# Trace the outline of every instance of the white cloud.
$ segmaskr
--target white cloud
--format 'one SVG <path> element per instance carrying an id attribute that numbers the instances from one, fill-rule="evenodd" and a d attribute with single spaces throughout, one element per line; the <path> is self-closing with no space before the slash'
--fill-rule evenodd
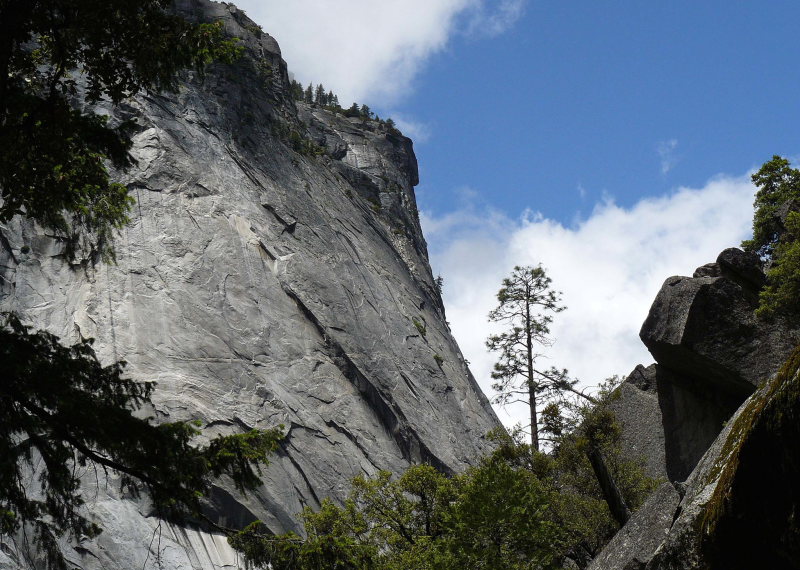
<path id="1" fill-rule="evenodd" d="M 432 137 L 432 130 L 430 126 L 423 122 L 417 121 L 400 113 L 394 112 L 389 114 L 395 122 L 398 129 L 406 136 L 412 139 L 415 144 L 421 144 L 426 142 Z"/>
<path id="2" fill-rule="evenodd" d="M 662 174 L 667 174 L 677 162 L 677 157 L 674 155 L 678 145 L 678 141 L 674 139 L 664 141 L 660 141 L 657 145 L 657 151 L 660 158 Z"/>
<path id="3" fill-rule="evenodd" d="M 523 15 L 527 0 L 499 0 L 490 6 L 484 3 L 478 4 L 475 8 L 467 28 L 467 33 L 476 36 L 494 37 L 503 33 L 513 26 Z"/>
<path id="4" fill-rule="evenodd" d="M 236 4 L 278 41 L 290 69 L 301 83 L 322 83 L 338 94 L 343 106 L 355 101 L 387 105 L 398 100 L 409 91 L 417 74 L 431 55 L 444 49 L 452 35 L 465 24 L 469 30 L 481 31 L 492 36 L 503 32 L 521 16 L 526 0 L 354 0 L 336 2 L 325 0 L 238 0 Z"/>
<path id="5" fill-rule="evenodd" d="M 619 207 L 610 200 L 597 204 L 590 217 L 569 227 L 528 211 L 515 221 L 498 212 L 469 206 L 439 217 L 422 214 L 423 225 L 430 248 L 433 269 L 444 277 L 444 298 L 451 327 L 481 386 L 488 392 L 491 384 L 490 373 L 495 358 L 485 350 L 484 340 L 495 328 L 487 323 L 487 313 L 496 305 L 496 294 L 502 280 L 515 265 L 544 265 L 556 289 L 561 290 L 568 310 L 556 316 L 552 331 L 556 342 L 547 352 L 550 365 L 567 368 L 586 385 L 593 385 L 613 374 L 627 375 L 637 363 L 649 364 L 652 359 L 638 338 L 638 331 L 664 279 L 675 274 L 690 275 L 696 267 L 714 260 L 722 249 L 737 245 L 749 234 L 754 190 L 747 176 L 737 178 L 718 177 L 699 189 L 680 188 L 666 196 L 644 199 L 629 209 Z M 497 412 L 509 425 L 524 419 L 524 409 Z"/>

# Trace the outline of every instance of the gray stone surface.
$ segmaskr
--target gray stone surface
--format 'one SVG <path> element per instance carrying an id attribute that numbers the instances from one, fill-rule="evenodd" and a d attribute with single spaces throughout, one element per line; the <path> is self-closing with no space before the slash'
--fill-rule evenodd
<path id="1" fill-rule="evenodd" d="M 755 254 L 746 252 L 737 248 L 728 248 L 719 254 L 716 264 L 719 266 L 721 275 L 737 283 L 744 289 L 749 292 L 757 293 L 763 286 L 766 282 L 766 278 L 761 266 L 761 262 Z"/>
<path id="2" fill-rule="evenodd" d="M 722 456 L 731 433 L 731 428 L 739 414 L 748 405 L 745 403 L 721 432 L 701 460 L 684 486 L 684 495 L 673 515 L 674 521 L 669 532 L 646 567 L 647 570 L 687 570 L 707 567 L 701 548 L 700 523 L 706 507 L 719 481 L 719 469 L 713 469 L 718 462 L 724 463 L 727 458 Z"/>
<path id="3" fill-rule="evenodd" d="M 747 405 L 748 399 L 725 426 L 700 460 L 690 476 L 685 482 L 676 486 L 666 483 L 655 492 L 603 550 L 591 565 L 592 570 L 610 570 L 614 569 L 639 570 L 684 570 L 707 568 L 700 545 L 701 538 L 697 530 L 707 504 L 718 482 L 719 469 L 713 467 L 720 462 L 724 463 L 723 451 L 736 418 Z"/>
<path id="4" fill-rule="evenodd" d="M 670 532 L 647 566 L 647 570 L 688 570 L 696 568 L 739 570 L 762 568 L 794 570 L 800 567 L 800 548 L 796 517 L 800 496 L 797 491 L 798 459 L 800 436 L 797 419 L 800 415 L 800 401 L 797 397 L 799 384 L 796 354 L 787 363 L 786 373 L 775 377 L 761 387 L 740 407 L 699 463 L 685 485 L 685 494 L 676 512 Z"/>
<path id="5" fill-rule="evenodd" d="M 646 367 L 639 365 L 630 373 L 618 389 L 617 396 L 609 403 L 622 427 L 622 447 L 624 455 L 630 460 L 643 461 L 646 473 L 649 477 L 667 480 L 664 431 L 657 393 L 656 381 L 656 364 Z"/>
<path id="6" fill-rule="evenodd" d="M 641 329 L 640 337 L 657 361 L 656 372 L 658 398 L 664 432 L 666 470 L 669 481 L 682 481 L 688 476 L 720 431 L 722 426 L 757 385 L 776 371 L 800 339 L 798 331 L 779 319 L 768 323 L 755 317 L 759 288 L 763 285 L 764 277 L 758 258 L 734 247 L 722 251 L 716 262 L 697 268 L 693 278 L 677 276 L 668 278 L 659 292 Z"/>
<path id="7" fill-rule="evenodd" d="M 740 399 L 714 388 L 690 381 L 657 363 L 646 367 L 639 365 L 628 376 L 619 389 L 618 396 L 610 404 L 622 426 L 622 453 L 631 460 L 643 460 L 647 476 L 672 482 L 685 480 L 719 433 L 722 427 L 740 403 Z"/>
<path id="8" fill-rule="evenodd" d="M 680 501 L 680 496 L 671 483 L 663 483 L 633 515 L 626 525 L 619 531 L 599 555 L 589 565 L 588 570 L 643 570 L 667 536 L 673 521 L 673 515 Z"/>
<path id="9" fill-rule="evenodd" d="M 16 310 L 30 325 L 57 333 L 66 343 L 93 336 L 102 361 L 127 360 L 130 377 L 158 382 L 154 413 L 164 421 L 199 419 L 209 435 L 284 424 L 287 436 L 281 451 L 264 473 L 264 486 L 245 499 L 222 484 L 215 497 L 218 518 L 229 523 L 261 518 L 274 533 L 297 529 L 296 513 L 328 496 L 342 499 L 353 476 L 386 468 L 397 473 L 413 462 L 428 461 L 446 470 L 460 471 L 489 447 L 483 435 L 499 423 L 471 375 L 445 321 L 441 299 L 434 284 L 417 215 L 413 186 L 419 181 L 410 139 L 385 133 L 376 122 L 363 123 L 289 101 L 287 70 L 274 39 L 258 31 L 235 7 L 198 0 L 182 0 L 181 10 L 223 20 L 228 31 L 242 38 L 248 55 L 233 67 L 213 66 L 203 84 L 188 73 L 177 96 L 142 95 L 111 113 L 115 120 L 134 117 L 139 125 L 132 152 L 139 164 L 123 176 L 137 202 L 130 223 L 115 241 L 118 265 L 69 265 L 63 261 L 61 245 L 19 219 L 2 228 L 19 263 L 0 250 L 0 310 Z M 146 558 L 153 563 L 156 546 L 147 547 L 158 524 L 142 506 L 101 488 L 86 508 L 106 530 L 98 540 L 66 548 L 82 568 L 142 567 Z M 238 564 L 217 536 L 161 526 L 161 559 L 166 568 L 231 568 Z M 292 131 L 321 146 L 321 154 L 296 152 L 288 140 Z M 0 564 L 12 564 L 9 552 L 1 553 Z"/>
<path id="10" fill-rule="evenodd" d="M 747 397 L 760 382 L 771 375 L 800 339 L 796 331 L 779 321 L 770 323 L 759 321 L 754 314 L 757 301 L 757 288 L 751 284 L 764 278 L 758 267 L 752 264 L 752 257 L 732 247 L 721 254 L 716 264 L 721 276 L 671 277 L 666 280 L 653 304 L 640 332 L 641 338 L 658 363 L 690 381 L 705 385 L 714 384 L 716 389 L 728 392 L 742 400 Z M 698 270 L 699 274 L 710 273 Z"/>
<path id="11" fill-rule="evenodd" d="M 706 451 L 715 439 L 726 422 L 742 401 L 737 397 L 719 389 L 712 385 L 704 385 L 690 380 L 657 363 L 656 369 L 658 400 L 664 436 L 664 445 L 667 479 L 671 481 L 684 481 L 690 474 Z"/>
<path id="12" fill-rule="evenodd" d="M 715 263 L 699 267 L 694 278 L 672 277 L 666 280 L 642 328 L 641 336 L 658 363 L 647 369 L 638 368 L 627 383 L 649 391 L 654 377 L 664 439 L 664 457 L 668 480 L 673 481 L 681 496 L 679 504 L 651 498 L 607 546 L 593 564 L 593 568 L 622 568 L 654 570 L 685 570 L 710 567 L 702 546 L 701 523 L 731 449 L 739 445 L 730 429 L 740 415 L 761 407 L 757 399 L 764 389 L 753 392 L 756 386 L 776 373 L 798 342 L 798 330 L 779 320 L 769 322 L 759 321 L 754 315 L 758 291 L 763 283 L 763 274 L 755 257 L 735 248 L 722 251 Z M 647 414 L 627 411 L 631 420 L 625 425 L 625 437 L 635 438 L 640 432 L 655 432 L 652 420 Z M 769 460 L 753 450 L 750 457 L 764 473 L 770 471 Z M 755 544 L 735 546 L 745 548 L 751 560 Z M 633 406 L 641 399 L 628 398 Z"/>

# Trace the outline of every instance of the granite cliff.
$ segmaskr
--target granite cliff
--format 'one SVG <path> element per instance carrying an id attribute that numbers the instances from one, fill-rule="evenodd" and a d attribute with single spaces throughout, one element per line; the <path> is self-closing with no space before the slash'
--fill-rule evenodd
<path id="1" fill-rule="evenodd" d="M 287 68 L 276 42 L 232 5 L 201 0 L 180 0 L 178 9 L 190 19 L 223 21 L 227 32 L 241 39 L 246 55 L 233 66 L 213 65 L 202 82 L 187 72 L 176 95 L 143 94 L 117 108 L 99 108 L 115 121 L 135 119 L 138 128 L 132 153 L 137 166 L 119 175 L 137 201 L 131 222 L 115 240 L 116 265 L 66 262 L 61 244 L 20 218 L 2 228 L 9 244 L 0 250 L 0 311 L 15 311 L 30 325 L 55 333 L 66 343 L 93 336 L 102 361 L 127 360 L 129 377 L 158 382 L 152 414 L 163 421 L 200 420 L 206 435 L 284 425 L 285 443 L 264 474 L 264 487 L 245 498 L 221 481 L 209 503 L 209 512 L 223 524 L 240 525 L 261 518 L 274 533 L 298 529 L 296 514 L 306 505 L 316 506 L 323 497 L 343 498 L 354 475 L 388 469 L 397 473 L 412 463 L 427 461 L 446 471 L 461 471 L 488 447 L 483 436 L 499 423 L 469 371 L 447 325 L 442 302 L 429 265 L 413 192 L 419 176 L 411 141 L 377 122 L 350 118 L 291 100 Z M 89 473 L 85 479 L 86 509 L 105 530 L 98 539 L 62 542 L 67 558 L 80 568 L 164 568 L 234 568 L 240 565 L 222 536 L 160 524 L 144 503 L 119 494 L 113 475 Z M 0 569 L 37 567 L 36 549 L 22 537 L 0 550 Z"/>

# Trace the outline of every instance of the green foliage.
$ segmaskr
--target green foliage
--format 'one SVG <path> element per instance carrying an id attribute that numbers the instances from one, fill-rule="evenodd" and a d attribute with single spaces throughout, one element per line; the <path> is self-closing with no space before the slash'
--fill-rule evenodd
<path id="1" fill-rule="evenodd" d="M 547 475 L 558 492 L 558 497 L 553 501 L 554 511 L 570 539 L 571 552 L 583 552 L 593 557 L 619 528 L 619 521 L 613 511 L 615 497 L 609 495 L 609 485 L 614 486 L 624 507 L 634 512 L 656 487 L 659 482 L 646 476 L 641 461 L 627 458 L 622 452 L 622 427 L 608 404 L 616 397 L 619 378 L 615 377 L 604 382 L 592 398 L 580 397 L 562 403 L 561 409 L 564 431 L 556 437 Z M 603 462 L 611 481 L 603 481 L 591 461 L 592 454 Z"/>
<path id="2" fill-rule="evenodd" d="M 303 517 L 308 538 L 302 541 L 293 533 L 274 538 L 258 532 L 259 525 L 255 525 L 231 540 L 234 547 L 243 552 L 249 562 L 258 566 L 302 570 L 325 568 L 399 570 L 454 570 L 489 568 L 501 570 L 526 570 L 555 568 L 554 560 L 558 552 L 559 530 L 544 516 L 547 508 L 544 491 L 532 475 L 502 461 L 487 459 L 463 475 L 449 478 L 427 465 L 412 466 L 395 481 L 385 470 L 370 479 L 360 476 L 354 479 L 351 495 L 341 508 L 325 499 L 319 511 L 305 509 Z"/>
<path id="3" fill-rule="evenodd" d="M 167 0 L 123 1 L 74 0 L 69 2 L 11 0 L 0 3 L 0 192 L 0 223 L 21 213 L 68 241 L 67 255 L 72 257 L 79 248 L 108 257 L 114 254 L 109 242 L 113 231 L 126 223 L 132 202 L 123 186 L 111 182 L 105 167 L 107 161 L 119 168 L 128 167 L 132 124 L 108 125 L 106 118 L 76 107 L 79 100 L 93 103 L 106 98 L 114 105 L 142 90 L 177 90 L 177 71 L 190 67 L 202 74 L 205 65 L 215 59 L 230 61 L 240 53 L 234 42 L 224 38 L 221 23 L 191 24 L 164 11 L 171 3 Z M 82 78 L 80 91 L 77 76 Z"/>
<path id="4" fill-rule="evenodd" d="M 192 68 L 202 77 L 206 65 L 214 60 L 231 62 L 242 52 L 234 40 L 224 38 L 222 22 L 193 24 L 169 12 L 171 0 L 111 1 L 86 0 L 6 0 L 0 4 L 0 223 L 19 215 L 29 218 L 66 242 L 66 258 L 113 258 L 112 233 L 126 223 L 133 202 L 125 187 L 110 180 L 107 165 L 122 169 L 131 166 L 129 152 L 134 123 L 115 124 L 84 107 L 102 100 L 115 105 L 141 91 L 177 91 L 179 70 Z M 0 531 L 5 534 L 29 527 L 35 531 L 37 547 L 44 552 L 49 568 L 66 568 L 56 538 L 65 533 L 79 538 L 95 536 L 101 529 L 79 514 L 83 501 L 78 475 L 86 467 L 119 472 L 126 492 L 149 494 L 156 515 L 173 519 L 202 518 L 199 501 L 209 491 L 212 478 L 227 475 L 241 491 L 259 485 L 259 465 L 275 449 L 281 433 L 277 430 L 218 437 L 202 448 L 192 444 L 199 431 L 192 423 L 154 424 L 134 413 L 149 404 L 154 384 L 134 382 L 123 377 L 124 362 L 102 367 L 93 352 L 91 339 L 66 348 L 50 333 L 29 331 L 12 315 L 6 315 L 0 325 L 0 428 Z"/>
<path id="5" fill-rule="evenodd" d="M 330 90 L 326 91 L 322 83 L 315 86 L 311 83 L 304 89 L 301 83 L 293 79 L 290 83 L 290 94 L 293 100 L 302 102 L 324 108 L 335 113 L 341 113 L 350 118 L 359 118 L 365 121 L 373 121 L 385 129 L 387 134 L 398 137 L 402 135 L 391 118 L 383 120 L 370 110 L 369 106 L 355 103 L 348 109 L 343 109 L 340 104 L 338 96 Z"/>
<path id="6" fill-rule="evenodd" d="M 443 277 L 439 274 L 434 280 L 434 284 L 437 294 L 441 297 L 443 293 L 444 281 Z"/>
<path id="7" fill-rule="evenodd" d="M 103 367 L 93 351 L 91 338 L 65 348 L 54 335 L 41 331 L 33 333 L 9 314 L 0 328 L 0 436 L 0 513 L 0 530 L 4 535 L 16 531 L 22 523 L 32 525 L 53 569 L 65 567 L 54 538 L 65 533 L 78 537 L 95 537 L 101 530 L 78 512 L 83 503 L 77 467 L 86 465 L 119 472 L 124 489 L 135 494 L 146 491 L 158 516 L 179 520 L 200 516 L 200 499 L 209 492 L 212 478 L 228 475 L 241 491 L 259 486 L 259 464 L 265 464 L 282 436 L 279 429 L 218 437 L 202 448 L 191 443 L 200 432 L 192 423 L 151 424 L 151 420 L 133 414 L 151 402 L 153 383 L 139 383 L 123 377 L 124 361 Z M 42 498 L 27 487 L 34 483 L 29 472 L 36 470 Z"/>
<path id="8" fill-rule="evenodd" d="M 754 252 L 770 263 L 767 273 L 767 286 L 762 290 L 757 315 L 768 318 L 783 314 L 793 319 L 800 319 L 800 170 L 791 168 L 788 160 L 776 155 L 752 176 L 753 183 L 759 188 L 754 204 L 753 239 L 743 242 L 742 246 L 748 251 Z"/>
<path id="9" fill-rule="evenodd" d="M 577 561 L 586 561 L 598 553 L 619 528 L 589 457 L 589 451 L 595 449 L 601 453 L 612 478 L 627 506 L 632 510 L 638 508 L 660 482 L 646 476 L 641 461 L 628 459 L 622 454 L 621 426 L 607 405 L 615 398 L 619 378 L 613 378 L 605 382 L 591 400 L 577 396 L 570 402 L 565 400 L 558 406 L 549 403 L 543 410 L 543 416 L 551 414 L 559 426 L 560 433 L 550 432 L 552 445 L 549 453 L 536 452 L 524 440 L 524 434 L 518 429 L 508 433 L 503 430 L 490 431 L 489 438 L 497 443 L 494 457 L 527 470 L 536 477 L 547 491 L 548 519 L 561 529 L 561 553 Z"/>
<path id="10" fill-rule="evenodd" d="M 422 337 L 425 337 L 427 333 L 427 329 L 426 326 L 423 321 L 420 320 L 415 317 L 412 317 L 412 322 L 419 333 Z"/>
<path id="11" fill-rule="evenodd" d="M 462 479 L 458 501 L 454 505 L 448 519 L 452 529 L 447 545 L 452 568 L 501 568 L 512 570 L 555 568 L 562 546 L 562 531 L 549 517 L 548 493 L 543 483 L 530 471 L 490 458 L 468 472 Z"/>
<path id="12" fill-rule="evenodd" d="M 402 136 L 402 134 L 397 128 L 395 123 L 393 119 L 387 118 L 384 123 L 386 127 L 389 134 L 395 136 Z"/>
<path id="13" fill-rule="evenodd" d="M 292 79 L 290 83 L 290 93 L 294 101 L 304 101 L 304 90 L 301 83 L 293 79 Z"/>
<path id="14" fill-rule="evenodd" d="M 294 151 L 305 156 L 317 156 L 323 154 L 324 149 L 313 141 L 305 137 L 295 130 L 290 130 L 289 139 L 289 144 Z"/>
<path id="15" fill-rule="evenodd" d="M 772 258 L 785 230 L 786 211 L 796 211 L 800 205 L 800 170 L 791 168 L 788 160 L 776 155 L 772 159 L 764 164 L 757 173 L 752 175 L 752 181 L 759 189 L 754 203 L 753 238 L 742 243 L 745 250 L 754 252 L 763 257 Z"/>
<path id="16" fill-rule="evenodd" d="M 795 320 L 800 316 L 800 212 L 788 212 L 785 224 L 784 238 L 774 249 L 774 263 L 767 272 L 768 284 L 760 293 L 760 305 L 756 312 L 758 316 L 769 318 L 777 314 L 784 314 Z"/>
<path id="17" fill-rule="evenodd" d="M 519 430 L 509 434 L 501 427 L 486 436 L 497 445 L 494 452 L 461 475 L 449 477 L 426 465 L 413 466 L 395 480 L 386 470 L 371 478 L 355 477 L 349 498 L 339 507 L 326 498 L 318 511 L 306 508 L 302 515 L 307 536 L 304 540 L 293 533 L 271 537 L 258 522 L 230 540 L 252 566 L 278 569 L 309 570 L 321 568 L 401 570 L 537 570 L 562 568 L 569 557 L 582 566 L 606 544 L 619 527 L 610 512 L 585 452 L 590 444 L 601 447 L 629 505 L 636 509 L 657 483 L 644 476 L 638 463 L 622 459 L 619 443 L 620 430 L 615 418 L 604 407 L 611 393 L 603 390 L 596 405 L 586 405 L 583 427 L 563 434 L 550 454 L 535 452 Z"/>
<path id="18" fill-rule="evenodd" d="M 341 110 L 339 103 L 338 97 L 330 90 L 326 92 L 324 87 L 321 83 L 315 87 L 311 84 L 304 90 L 301 83 L 293 79 L 290 84 L 290 93 L 295 101 L 299 101 L 323 107 L 335 112 Z"/>
<path id="19" fill-rule="evenodd" d="M 355 101 L 351 106 L 351 107 L 343 111 L 344 115 L 348 117 L 354 118 L 361 117 L 361 111 L 359 106 Z"/>

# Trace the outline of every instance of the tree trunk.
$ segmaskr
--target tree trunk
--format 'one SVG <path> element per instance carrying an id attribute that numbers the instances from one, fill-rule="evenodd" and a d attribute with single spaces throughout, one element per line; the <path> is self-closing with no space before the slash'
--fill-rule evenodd
<path id="1" fill-rule="evenodd" d="M 528 386 L 529 406 L 530 410 L 531 432 L 531 444 L 534 451 L 539 451 L 538 421 L 536 395 L 534 380 L 533 355 L 533 341 L 531 329 L 530 292 L 526 285 L 525 325 L 527 358 Z"/>
<path id="2" fill-rule="evenodd" d="M 609 470 L 604 459 L 601 450 L 591 444 L 587 451 L 587 456 L 592 466 L 594 473 L 603 493 L 604 498 L 607 503 L 612 515 L 622 527 L 628 521 L 631 515 L 630 511 L 616 484 L 613 476 Z"/>
<path id="3" fill-rule="evenodd" d="M 530 422 L 531 420 L 531 444 L 533 449 L 538 452 L 539 450 L 538 421 L 536 397 L 533 382 L 529 380 L 528 384 L 529 394 Z"/>

